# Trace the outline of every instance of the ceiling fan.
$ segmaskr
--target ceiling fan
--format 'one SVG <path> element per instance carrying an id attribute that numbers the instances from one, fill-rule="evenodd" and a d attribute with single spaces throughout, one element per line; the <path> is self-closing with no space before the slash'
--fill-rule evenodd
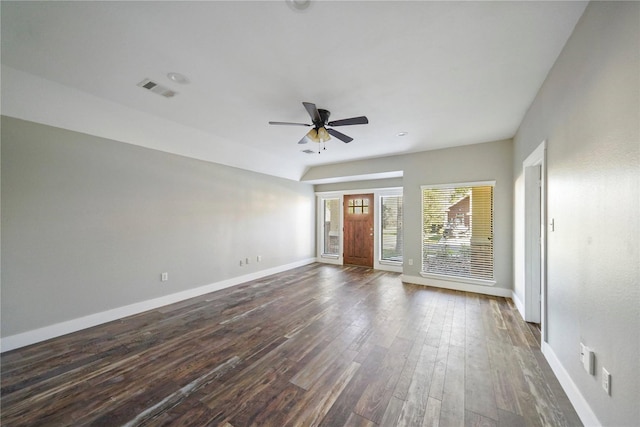
<path id="1" fill-rule="evenodd" d="M 304 106 L 311 118 L 313 124 L 285 122 L 270 121 L 269 124 L 274 125 L 304 126 L 312 128 L 297 144 L 305 144 L 310 140 L 317 143 L 323 143 L 330 140 L 330 135 L 346 143 L 353 141 L 353 138 L 326 126 L 334 127 L 350 125 L 367 124 L 368 120 L 366 116 L 362 116 L 332 121 L 328 121 L 330 115 L 330 111 L 323 109 L 318 109 L 315 104 L 307 102 L 302 102 Z"/>

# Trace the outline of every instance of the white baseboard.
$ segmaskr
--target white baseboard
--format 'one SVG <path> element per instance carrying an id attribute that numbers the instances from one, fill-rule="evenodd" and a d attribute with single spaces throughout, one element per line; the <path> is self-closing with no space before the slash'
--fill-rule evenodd
<path id="1" fill-rule="evenodd" d="M 400 266 L 385 264 L 379 263 L 374 264 L 374 269 L 382 271 L 401 273 L 403 272 L 403 267 L 401 264 Z"/>
<path id="2" fill-rule="evenodd" d="M 542 352 L 557 378 L 585 427 L 597 427 L 602 426 L 586 400 L 563 366 L 550 345 L 544 342 L 542 344 Z"/>
<path id="3" fill-rule="evenodd" d="M 525 318 L 524 307 L 523 303 L 514 291 L 512 291 L 512 295 L 511 297 L 514 302 L 515 305 L 520 314 L 523 319 Z"/>
<path id="4" fill-rule="evenodd" d="M 326 257 L 321 256 L 317 257 L 316 262 L 335 265 L 343 265 L 343 261 L 342 257 Z"/>
<path id="5" fill-rule="evenodd" d="M 441 280 L 430 278 L 425 278 L 416 276 L 402 275 L 401 278 L 403 282 L 422 285 L 435 287 L 461 291 L 478 293 L 488 295 L 510 298 L 512 297 L 512 290 L 510 289 L 464 283 L 446 280 Z"/>
<path id="6" fill-rule="evenodd" d="M 196 288 L 132 304 L 66 321 L 29 331 L 5 337 L 0 339 L 0 351 L 5 352 L 81 330 L 171 304 L 254 280 L 316 262 L 316 258 L 310 258 L 304 260 L 236 277 Z"/>

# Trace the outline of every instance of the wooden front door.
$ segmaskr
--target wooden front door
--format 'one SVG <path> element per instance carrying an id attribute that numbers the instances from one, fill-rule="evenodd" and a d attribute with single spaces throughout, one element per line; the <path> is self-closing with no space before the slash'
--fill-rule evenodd
<path id="1" fill-rule="evenodd" d="M 373 194 L 362 194 L 358 195 L 344 195 L 344 237 L 343 246 L 344 252 L 343 256 L 345 264 L 359 265 L 364 266 L 373 267 L 373 248 L 374 236 L 373 221 L 374 205 L 373 207 L 374 198 Z"/>

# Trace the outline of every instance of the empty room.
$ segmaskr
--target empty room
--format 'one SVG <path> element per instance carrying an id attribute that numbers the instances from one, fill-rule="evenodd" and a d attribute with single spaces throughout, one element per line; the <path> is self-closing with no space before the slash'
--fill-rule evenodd
<path id="1" fill-rule="evenodd" d="M 0 424 L 8 426 L 617 426 L 638 426 L 640 418 L 640 1 L 342 1 L 314 0 L 218 1 L 4 1 L 0 2 L 1 34 Z"/>

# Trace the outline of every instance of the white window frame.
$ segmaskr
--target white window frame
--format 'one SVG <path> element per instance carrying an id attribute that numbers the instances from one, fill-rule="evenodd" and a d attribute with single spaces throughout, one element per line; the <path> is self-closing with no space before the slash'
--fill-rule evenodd
<path id="1" fill-rule="evenodd" d="M 323 262 L 342 265 L 343 261 L 342 252 L 343 254 L 343 231 L 344 215 L 342 207 L 343 207 L 344 194 L 340 192 L 336 193 L 322 193 L 317 195 L 317 240 L 318 244 L 317 247 L 318 261 Z M 339 203 L 339 241 L 338 254 L 325 254 L 324 251 L 325 244 L 324 239 L 325 234 L 324 229 L 325 225 L 324 220 L 324 209 L 325 201 L 338 199 Z"/>
<path id="2" fill-rule="evenodd" d="M 386 197 L 403 196 L 403 188 L 394 188 L 388 190 L 380 191 L 376 194 L 377 208 L 376 207 L 377 218 L 376 222 L 377 228 L 375 232 L 378 237 L 377 242 L 377 246 L 374 253 L 375 258 L 374 261 L 379 266 L 384 266 L 389 267 L 383 269 L 399 272 L 403 272 L 403 262 L 399 261 L 383 260 L 382 257 L 382 206 L 383 208 L 382 199 Z M 404 259 L 404 247 L 403 249 L 403 261 Z M 403 198 L 403 205 L 404 203 L 404 196 Z M 404 211 L 404 205 L 403 207 L 403 213 Z M 384 268 L 377 268 L 382 269 Z"/>
<path id="3" fill-rule="evenodd" d="M 493 213 L 492 217 L 494 233 L 493 238 L 494 249 L 493 250 L 493 280 L 456 276 L 423 272 L 423 268 L 424 246 L 421 242 L 420 276 L 427 278 L 463 283 L 486 286 L 495 286 L 497 282 L 495 278 L 495 202 L 495 190 L 496 180 L 491 181 L 481 181 L 427 185 L 421 185 L 420 197 L 421 201 L 420 206 L 421 230 L 420 230 L 422 242 L 422 225 L 424 208 L 423 204 L 424 202 L 423 191 L 426 189 L 432 189 L 460 187 L 473 187 L 490 186 L 494 188 L 493 193 L 493 204 L 492 209 Z"/>

